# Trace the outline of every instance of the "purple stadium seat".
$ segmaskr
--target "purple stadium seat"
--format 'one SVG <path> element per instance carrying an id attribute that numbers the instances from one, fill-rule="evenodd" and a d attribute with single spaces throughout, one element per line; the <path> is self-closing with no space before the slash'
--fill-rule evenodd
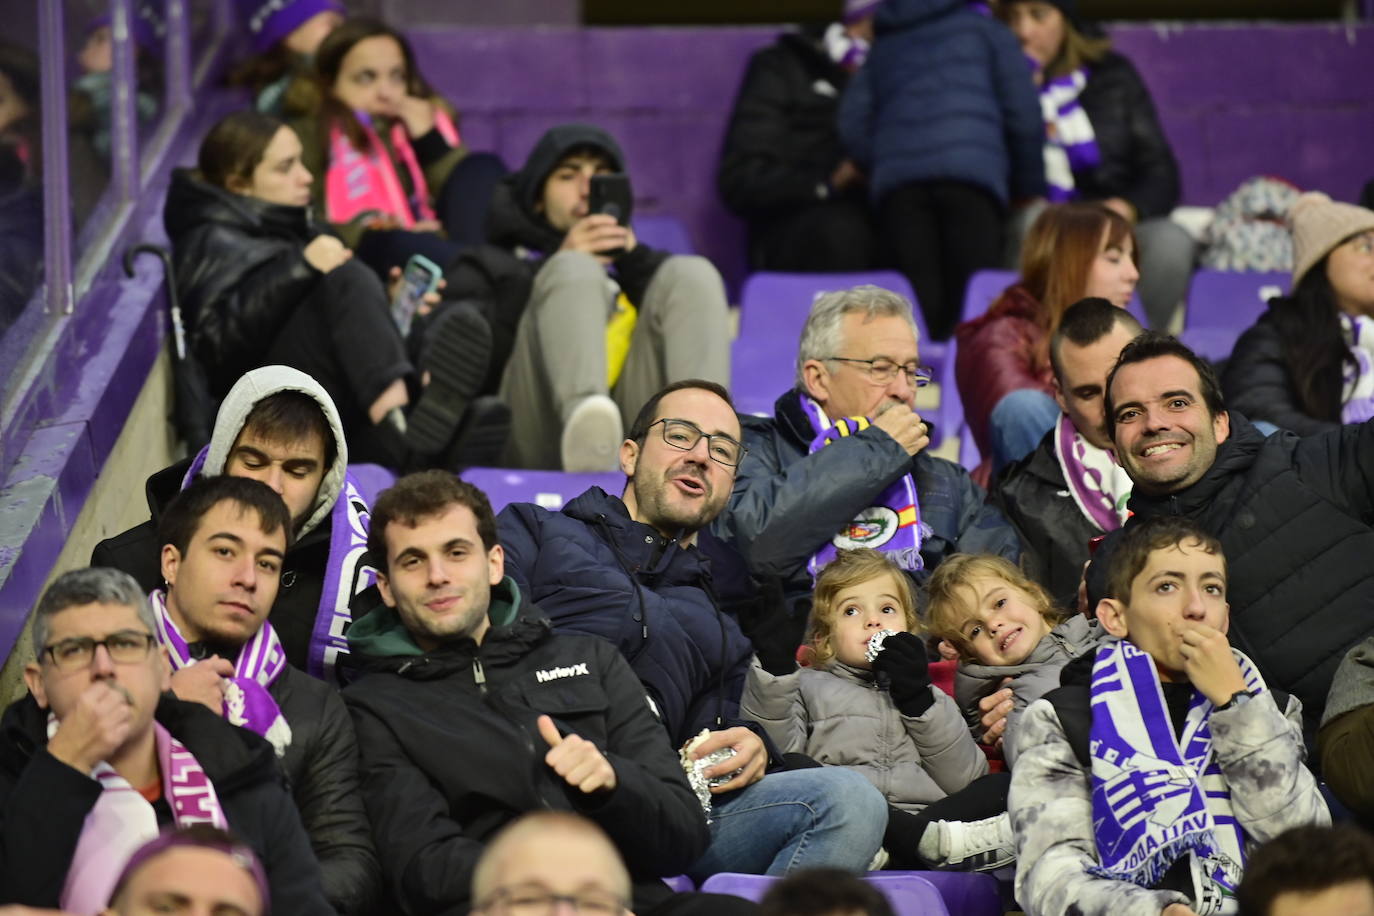
<path id="1" fill-rule="evenodd" d="M 369 505 L 375 502 L 377 495 L 383 490 L 391 486 L 396 481 L 396 474 L 379 464 L 350 464 L 349 468 L 362 492 L 362 495 Z"/>
<path id="2" fill-rule="evenodd" d="M 889 885 L 901 886 L 912 878 L 935 888 L 949 913 L 961 916 L 1001 916 L 1004 910 L 996 879 L 990 875 L 975 873 L 944 871 L 892 871 L 868 873 L 865 878 L 886 892 Z"/>
<path id="3" fill-rule="evenodd" d="M 888 875 L 873 873 L 865 876 L 890 902 L 898 916 L 950 916 L 964 911 L 950 909 L 935 884 L 928 880 L 929 873 L 895 872 Z M 735 895 L 755 902 L 759 901 L 778 878 L 773 876 L 752 875 L 733 873 L 719 873 L 708 877 L 699 889 L 703 892 Z M 982 910 L 978 910 L 975 916 L 981 916 Z"/>
<path id="4" fill-rule="evenodd" d="M 652 248 L 659 249 L 674 254 L 683 255 L 696 253 L 686 226 L 681 220 L 669 214 L 636 215 L 631 222 L 637 240 Z"/>
<path id="5" fill-rule="evenodd" d="M 709 876 L 701 885 L 699 890 L 706 893 L 729 894 L 757 902 L 762 898 L 769 888 L 779 878 L 771 876 L 723 872 Z"/>
<path id="6" fill-rule="evenodd" d="M 961 317 L 961 321 L 968 321 L 985 313 L 1007 287 L 1017 282 L 1018 276 L 1017 271 L 1007 270 L 984 270 L 973 273 L 966 288 Z"/>
<path id="7" fill-rule="evenodd" d="M 1190 288 L 1183 331 L 1180 338 L 1199 354 L 1212 361 L 1228 358 L 1241 333 L 1255 323 L 1267 308 L 1268 298 L 1283 294 L 1290 284 L 1291 276 L 1286 272 L 1229 272 L 1199 269 L 1194 275 Z"/>
<path id="8" fill-rule="evenodd" d="M 593 472 L 579 473 L 473 467 L 462 472 L 461 477 L 486 493 L 494 511 L 498 512 L 506 505 L 517 502 L 531 502 L 553 511 L 560 510 L 566 502 L 579 495 L 592 486 L 599 486 L 617 497 L 623 491 L 625 476 L 616 472 Z"/>
<path id="9" fill-rule="evenodd" d="M 739 333 L 732 350 L 732 393 L 738 412 L 772 416 L 775 399 L 795 383 L 796 350 L 805 320 L 817 295 L 869 283 L 901 294 L 913 303 L 915 320 L 919 333 L 921 362 L 932 368 L 937 383 L 952 373 L 953 345 L 930 340 L 915 295 L 904 275 L 889 270 L 858 273 L 801 273 L 757 272 L 747 278 L 741 292 Z M 962 415 L 954 389 L 942 385 L 940 405 L 931 409 L 928 396 L 918 396 L 917 409 L 924 414 L 928 413 L 936 434 L 933 447 L 958 427 Z"/>
<path id="10" fill-rule="evenodd" d="M 691 878 L 685 875 L 679 875 L 661 879 L 675 892 L 679 893 L 693 892 L 696 888 Z"/>

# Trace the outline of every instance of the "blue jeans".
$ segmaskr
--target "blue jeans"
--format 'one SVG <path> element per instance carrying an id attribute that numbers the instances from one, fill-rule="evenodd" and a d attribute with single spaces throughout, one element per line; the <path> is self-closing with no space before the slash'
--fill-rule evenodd
<path id="1" fill-rule="evenodd" d="M 994 407 L 989 418 L 989 435 L 993 476 L 999 473 L 1005 466 L 1018 460 L 1033 451 L 1047 432 L 1059 421 L 1061 410 L 1053 397 L 1035 389 L 1021 389 L 1005 395 Z"/>
<path id="2" fill-rule="evenodd" d="M 712 841 L 706 853 L 687 873 L 698 882 L 719 871 L 781 876 L 806 867 L 833 867 L 863 873 L 880 846 L 887 820 L 887 802 L 872 784 L 857 773 L 840 767 L 822 767 L 772 773 L 748 788 L 715 798 L 710 829 Z"/>

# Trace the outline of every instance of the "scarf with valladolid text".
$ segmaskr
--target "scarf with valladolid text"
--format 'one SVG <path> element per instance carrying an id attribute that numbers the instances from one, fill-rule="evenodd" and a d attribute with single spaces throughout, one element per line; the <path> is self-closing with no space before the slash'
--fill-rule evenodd
<path id="1" fill-rule="evenodd" d="M 1081 67 L 1071 73 L 1045 81 L 1040 90 L 1040 99 L 1047 137 L 1044 149 L 1044 157 L 1048 199 L 1055 203 L 1074 199 L 1078 196 L 1073 175 L 1074 171 L 1096 167 L 1102 160 L 1091 122 L 1079 103 L 1079 97 L 1087 81 L 1087 70 Z"/>
<path id="2" fill-rule="evenodd" d="M 912 476 L 909 472 L 900 476 L 877 495 L 875 503 L 861 511 L 812 556 L 808 568 L 813 577 L 835 557 L 838 549 L 869 547 L 883 552 L 901 568 L 910 571 L 922 570 L 924 562 L 920 552 L 923 536 L 918 497 Z M 845 417 L 832 422 L 818 403 L 799 390 L 798 397 L 815 434 L 808 453 L 814 453 L 832 443 L 868 428 L 872 423 L 867 417 Z"/>
<path id="3" fill-rule="evenodd" d="M 291 744 L 291 730 L 275 700 L 267 690 L 287 666 L 285 653 L 271 624 L 264 621 L 261 627 L 241 648 L 235 664 L 235 673 L 226 686 L 222 714 L 231 724 L 245 728 L 267 739 L 273 746 L 279 759 Z M 180 670 L 197 662 L 167 609 L 164 591 L 155 590 L 148 597 L 156 619 L 158 642 L 167 648 L 173 671 Z"/>
<path id="4" fill-rule="evenodd" d="M 1100 865 L 1090 869 L 1095 875 L 1154 888 L 1177 859 L 1189 855 L 1195 893 L 1192 908 L 1200 915 L 1235 912 L 1234 892 L 1241 878 L 1244 861 L 1245 834 L 1233 811 L 1230 791 L 1213 751 L 1210 718 L 1215 706 L 1194 688 L 1181 736 L 1176 738 L 1154 660 L 1127 639 L 1103 645 L 1096 654 L 1090 691 L 1092 716 L 1090 735 L 1092 817 Z M 1232 649 L 1250 692 L 1263 693 L 1266 685 L 1246 655 Z"/>
<path id="5" fill-rule="evenodd" d="M 1368 317 L 1342 314 L 1340 319 L 1347 346 L 1357 365 L 1344 364 L 1342 398 L 1342 422 L 1348 424 L 1361 423 L 1374 416 L 1374 320 Z"/>
<path id="6" fill-rule="evenodd" d="M 89 775 L 101 784 L 101 794 L 86 817 L 65 879 L 60 902 L 63 911 L 82 914 L 103 912 L 118 878 L 133 852 L 159 835 L 156 811 L 141 793 L 105 762 L 98 763 Z M 204 823 L 227 831 L 228 825 L 213 785 L 192 753 L 156 721 L 153 725 L 164 794 L 178 827 Z M 60 723 L 51 713 L 48 720 L 49 739 L 56 733 Z"/>
<path id="7" fill-rule="evenodd" d="M 1111 451 L 1099 448 L 1087 441 L 1078 431 L 1067 415 L 1062 414 L 1054 435 L 1055 452 L 1069 492 L 1083 515 L 1104 533 L 1120 528 L 1129 515 L 1127 508 L 1132 489 L 1132 482 Z"/>

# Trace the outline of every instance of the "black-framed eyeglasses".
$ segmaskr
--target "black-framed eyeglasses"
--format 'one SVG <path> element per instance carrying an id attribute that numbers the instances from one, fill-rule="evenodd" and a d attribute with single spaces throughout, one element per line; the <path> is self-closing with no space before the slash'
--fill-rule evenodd
<path id="1" fill-rule="evenodd" d="M 136 663 L 145 660 L 157 639 L 152 635 L 138 630 L 120 630 L 99 640 L 89 637 L 77 637 L 60 640 L 44 647 L 43 653 L 50 658 L 55 668 L 60 671 L 71 671 L 86 668 L 92 663 L 97 647 L 104 646 L 113 662 L 123 664 Z"/>
<path id="2" fill-rule="evenodd" d="M 891 382 L 899 370 L 904 372 L 915 389 L 923 388 L 930 384 L 933 378 L 933 370 L 927 367 L 921 366 L 914 362 L 899 364 L 887 358 L 861 359 L 832 356 L 824 358 L 828 361 L 837 361 L 862 365 L 869 378 L 876 384 L 885 385 Z"/>
<path id="3" fill-rule="evenodd" d="M 595 890 L 588 890 L 575 894 L 557 894 L 536 886 L 498 889 L 477 906 L 479 912 L 508 914 L 512 916 L 551 916 L 556 913 L 559 903 L 566 903 L 574 912 L 588 916 L 620 916 L 627 911 L 629 903 L 611 893 Z"/>
<path id="4" fill-rule="evenodd" d="M 712 460 L 727 467 L 738 467 L 747 453 L 747 448 L 731 437 L 723 434 L 706 434 L 700 428 L 690 421 L 674 418 L 664 418 L 650 424 L 649 428 L 662 424 L 662 434 L 664 442 L 675 448 L 685 451 L 692 450 L 704 436 L 708 442 L 708 452 Z"/>

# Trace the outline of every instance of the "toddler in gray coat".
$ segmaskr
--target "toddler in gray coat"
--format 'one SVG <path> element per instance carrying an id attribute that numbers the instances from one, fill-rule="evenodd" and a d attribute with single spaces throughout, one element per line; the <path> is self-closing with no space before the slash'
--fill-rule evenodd
<path id="1" fill-rule="evenodd" d="M 996 853 L 962 827 L 968 820 L 1005 810 L 1006 781 L 998 774 L 990 785 L 979 779 L 988 773 L 987 761 L 969 733 L 953 700 L 931 683 L 909 578 L 883 554 L 871 549 L 842 550 L 818 575 L 808 633 L 809 666 L 777 678 L 754 663 L 741 701 L 744 715 L 760 723 L 783 752 L 802 753 L 822 764 L 845 766 L 867 777 L 890 801 L 889 825 L 884 844 L 896 869 L 959 865 L 965 868 L 993 867 L 1008 860 L 1010 843 L 998 843 Z"/>

